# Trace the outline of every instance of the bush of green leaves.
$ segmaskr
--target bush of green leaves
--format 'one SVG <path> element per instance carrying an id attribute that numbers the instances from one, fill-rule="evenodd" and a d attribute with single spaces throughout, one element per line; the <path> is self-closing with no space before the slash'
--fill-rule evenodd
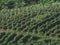
<path id="1" fill-rule="evenodd" d="M 9 9 L 16 7 L 20 8 L 21 7 L 28 6 L 34 4 L 40 4 L 44 5 L 46 3 L 50 3 L 55 2 L 60 0 L 0 0 L 0 9 L 2 9 L 7 7 Z"/>

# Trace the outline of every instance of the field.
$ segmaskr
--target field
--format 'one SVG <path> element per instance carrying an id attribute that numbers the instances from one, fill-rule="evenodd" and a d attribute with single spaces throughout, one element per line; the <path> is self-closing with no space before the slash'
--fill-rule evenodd
<path id="1" fill-rule="evenodd" d="M 0 0 L 0 45 L 60 45 L 60 4 L 59 0 L 55 1 L 57 0 Z"/>

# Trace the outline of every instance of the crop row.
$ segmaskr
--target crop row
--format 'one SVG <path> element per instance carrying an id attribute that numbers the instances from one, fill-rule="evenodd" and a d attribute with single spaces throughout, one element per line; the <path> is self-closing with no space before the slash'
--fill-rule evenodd
<path id="1" fill-rule="evenodd" d="M 0 38 L 0 44 L 2 45 L 6 45 L 10 44 L 8 45 L 12 44 L 10 45 L 15 44 L 16 45 L 17 44 L 18 45 L 23 44 L 27 45 L 25 44 L 36 44 L 34 43 L 42 45 L 47 44 L 51 44 L 52 45 L 56 43 L 56 44 L 60 42 L 59 40 L 53 40 L 55 39 L 51 38 L 52 39 L 42 36 L 43 37 L 39 36 L 36 35 L 35 37 L 32 33 L 32 35 L 28 33 L 29 34 L 18 34 L 11 32 L 13 33 L 7 32 L 9 33 L 3 32 L 1 33 L 0 34 L 0 35 L 4 35 L 2 36 L 4 37 Z M 44 38 L 44 39 L 43 40 L 43 38 Z"/>
<path id="2" fill-rule="evenodd" d="M 30 21 L 31 18 L 35 17 L 38 14 L 38 16 L 41 14 L 41 12 L 44 12 L 43 14 L 46 12 L 47 13 L 47 10 L 49 12 L 49 10 L 45 8 L 44 10 L 42 7 L 41 8 L 37 8 L 41 6 L 37 6 L 35 9 L 34 6 L 33 7 L 26 7 L 24 8 L 23 9 L 21 8 L 20 13 L 18 12 L 19 11 L 19 9 L 16 9 L 16 10 L 9 10 L 7 11 L 7 10 L 3 11 L 4 9 L 0 12 L 2 14 L 0 15 L 0 28 L 8 29 L 7 28 L 14 28 L 14 26 L 16 26 L 19 23 L 20 27 L 21 26 L 20 23 L 23 23 L 24 24 L 25 22 Z M 56 9 L 53 9 L 52 11 L 55 10 L 57 11 Z M 24 10 L 21 12 L 21 10 Z M 42 22 L 42 24 L 45 22 Z M 57 9 L 59 9 L 58 7 Z M 40 10 L 39 12 L 38 10 Z M 7 14 L 9 14 L 8 16 Z M 55 13 L 55 12 L 52 12 Z M 29 9 L 27 10 L 27 9 Z M 14 12 L 14 11 L 16 11 Z M 52 15 L 50 14 L 50 15 Z M 48 8 L 48 7 L 47 7 Z M 59 11 L 59 10 L 58 10 Z M 51 11 L 50 11 L 51 12 Z M 56 12 L 57 13 L 57 12 Z M 10 27 L 9 27 L 10 26 Z"/>
<path id="3" fill-rule="evenodd" d="M 10 43 L 14 43 L 12 44 L 20 42 L 21 43 L 27 43 L 31 37 L 32 39 L 30 40 L 34 40 L 32 41 L 39 39 L 38 37 L 27 34 L 26 35 L 22 34 L 10 33 L 2 32 L 4 33 L 0 33 L 0 35 L 2 35 L 0 39 L 0 44 L 2 44 L 6 45 Z M 3 36 L 3 34 L 4 34 L 4 35 Z"/>

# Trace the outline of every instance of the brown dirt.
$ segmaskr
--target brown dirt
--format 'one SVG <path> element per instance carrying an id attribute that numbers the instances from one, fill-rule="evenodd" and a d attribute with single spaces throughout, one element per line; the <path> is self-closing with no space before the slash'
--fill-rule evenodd
<path id="1" fill-rule="evenodd" d="M 6 32 L 6 30 L 0 29 L 0 32 Z"/>

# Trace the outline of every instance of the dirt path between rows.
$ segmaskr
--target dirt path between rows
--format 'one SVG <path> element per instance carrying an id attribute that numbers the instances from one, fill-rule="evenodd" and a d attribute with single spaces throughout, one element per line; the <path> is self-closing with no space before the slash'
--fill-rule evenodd
<path id="1" fill-rule="evenodd" d="M 0 29 L 0 32 L 6 32 L 6 30 Z"/>
<path id="2" fill-rule="evenodd" d="M 15 32 L 12 30 L 8 30 L 0 29 L 0 33 L 7 32 Z M 21 34 L 19 33 L 21 32 L 16 32 L 17 35 Z"/>

